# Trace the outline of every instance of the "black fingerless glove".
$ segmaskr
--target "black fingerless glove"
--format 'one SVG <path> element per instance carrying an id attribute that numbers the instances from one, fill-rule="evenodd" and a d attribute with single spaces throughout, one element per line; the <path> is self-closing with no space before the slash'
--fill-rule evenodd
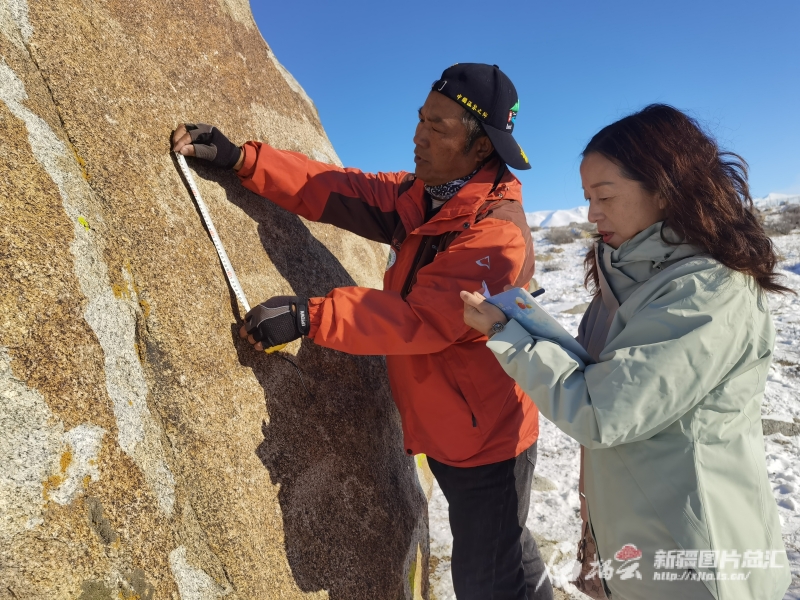
<path id="1" fill-rule="evenodd" d="M 238 161 L 241 155 L 240 149 L 235 145 L 217 128 L 209 124 L 200 123 L 196 124 L 184 124 L 190 136 L 195 150 L 195 157 L 208 161 L 213 165 L 225 169 L 232 169 Z"/>
<path id="2" fill-rule="evenodd" d="M 245 316 L 247 333 L 266 348 L 269 348 L 285 344 L 308 334 L 310 329 L 308 309 L 308 300 L 294 296 L 278 296 L 268 300 L 251 309 Z"/>

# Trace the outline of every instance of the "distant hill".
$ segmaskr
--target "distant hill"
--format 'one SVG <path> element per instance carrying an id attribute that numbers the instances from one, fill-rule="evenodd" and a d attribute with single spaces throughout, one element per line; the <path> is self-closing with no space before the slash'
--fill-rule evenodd
<path id="1" fill-rule="evenodd" d="M 754 201 L 755 206 L 761 210 L 778 207 L 783 205 L 800 204 L 800 195 L 791 195 L 776 193 L 772 193 L 762 198 L 755 198 Z"/>
<path id="2" fill-rule="evenodd" d="M 562 227 L 574 222 L 579 223 L 588 222 L 588 205 L 568 209 L 538 211 L 526 213 L 527 224 L 531 227 Z M 755 206 L 760 210 L 776 208 L 785 205 L 800 204 L 800 195 L 792 195 L 776 193 L 770 193 L 766 197 L 753 199 Z"/>
<path id="3" fill-rule="evenodd" d="M 560 227 L 568 225 L 573 222 L 584 223 L 588 221 L 587 217 L 588 213 L 588 205 L 569 209 L 564 209 L 545 211 L 539 211 L 526 213 L 527 224 L 531 227 Z"/>

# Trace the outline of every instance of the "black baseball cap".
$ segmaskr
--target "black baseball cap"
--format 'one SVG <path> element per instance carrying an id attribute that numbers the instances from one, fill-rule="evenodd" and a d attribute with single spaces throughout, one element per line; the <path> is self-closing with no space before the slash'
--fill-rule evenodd
<path id="1" fill-rule="evenodd" d="M 519 106 L 519 101 L 515 87 L 511 81 L 497 66 L 479 63 L 456 63 L 443 72 L 440 79 L 433 83 L 432 90 L 438 92 L 459 103 L 478 119 L 501 159 L 512 168 L 523 170 L 531 168 L 526 155 L 512 135 Z"/>

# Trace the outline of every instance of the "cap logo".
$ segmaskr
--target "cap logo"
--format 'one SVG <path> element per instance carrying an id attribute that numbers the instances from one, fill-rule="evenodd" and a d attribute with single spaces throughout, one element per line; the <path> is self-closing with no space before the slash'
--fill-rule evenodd
<path id="1" fill-rule="evenodd" d="M 506 130 L 513 130 L 514 125 L 515 121 L 519 108 L 519 101 L 517 101 L 511 108 L 509 111 L 507 123 Z"/>
<path id="2" fill-rule="evenodd" d="M 440 92 L 443 90 L 447 83 L 447 80 L 442 80 L 441 82 L 441 86 L 438 88 L 437 89 L 438 92 Z"/>
<path id="3" fill-rule="evenodd" d="M 474 103 L 465 96 L 461 94 L 457 94 L 456 100 L 461 102 L 465 107 L 471 109 L 472 111 L 477 113 L 477 115 L 484 118 L 488 118 L 488 112 L 484 111 L 475 103 Z"/>

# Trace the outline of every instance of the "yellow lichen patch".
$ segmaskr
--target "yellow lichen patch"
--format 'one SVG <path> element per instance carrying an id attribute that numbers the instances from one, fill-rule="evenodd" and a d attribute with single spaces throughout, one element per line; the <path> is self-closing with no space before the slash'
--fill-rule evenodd
<path id="1" fill-rule="evenodd" d="M 423 559 L 422 549 L 419 543 L 417 546 L 416 560 L 412 564 L 409 571 L 409 588 L 413 600 L 423 600 L 422 596 L 423 584 L 422 577 L 424 576 L 422 563 Z"/>
<path id="2" fill-rule="evenodd" d="M 141 600 L 141 597 L 134 591 L 122 590 L 118 592 L 118 600 Z"/>
<path id="3" fill-rule="evenodd" d="M 138 296 L 140 293 L 140 289 L 135 280 L 133 276 L 132 268 L 130 262 L 127 258 L 124 263 L 124 267 L 127 271 L 129 275 L 130 282 L 133 288 L 134 293 Z"/>
<path id="4" fill-rule="evenodd" d="M 91 477 L 92 476 L 87 474 L 83 477 L 82 481 L 84 489 L 88 489 L 89 485 L 90 484 L 92 479 Z"/>
<path id="5" fill-rule="evenodd" d="M 112 284 L 112 290 L 116 298 L 123 298 L 130 299 L 130 292 L 127 285 L 120 284 L 114 283 L 116 284 Z"/>
<path id="6" fill-rule="evenodd" d="M 149 302 L 146 300 L 140 299 L 139 304 L 143 312 L 144 317 L 146 320 L 149 316 L 151 309 Z"/>
<path id="7" fill-rule="evenodd" d="M 73 147 L 71 147 L 74 157 L 80 168 L 83 178 L 87 181 L 89 181 L 91 177 L 88 173 L 86 169 L 86 164 L 85 160 L 81 157 Z"/>
<path id="8" fill-rule="evenodd" d="M 137 342 L 134 342 L 134 348 L 138 358 L 141 363 L 144 363 L 146 358 L 145 353 L 145 351 L 142 345 Z"/>
<path id="9" fill-rule="evenodd" d="M 49 501 L 51 491 L 56 489 L 64 482 L 64 477 L 60 475 L 52 475 L 47 478 L 43 484 L 43 497 L 45 501 Z"/>
<path id="10" fill-rule="evenodd" d="M 72 450 L 67 449 L 66 451 L 62 453 L 60 460 L 60 464 L 61 474 L 65 473 L 67 469 L 72 462 L 73 458 Z"/>
<path id="11" fill-rule="evenodd" d="M 71 450 L 67 449 L 61 454 L 59 464 L 60 470 L 59 474 L 55 474 L 48 477 L 43 484 L 43 496 L 46 501 L 49 501 L 51 491 L 56 489 L 62 485 L 66 478 L 65 477 L 66 472 L 73 459 L 73 454 Z"/>
<path id="12" fill-rule="evenodd" d="M 409 587 L 413 596 L 414 587 L 415 589 L 416 574 L 417 562 L 413 561 L 410 566 L 408 577 L 408 581 Z"/>

